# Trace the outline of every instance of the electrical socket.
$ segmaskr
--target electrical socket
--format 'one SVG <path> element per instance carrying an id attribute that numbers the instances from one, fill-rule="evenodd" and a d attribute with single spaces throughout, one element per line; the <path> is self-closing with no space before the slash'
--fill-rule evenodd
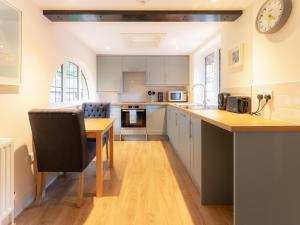
<path id="1" fill-rule="evenodd" d="M 269 101 L 271 101 L 273 98 L 273 90 L 262 90 L 257 93 L 260 94 L 264 96 L 264 98 L 267 94 L 268 95 L 271 97 Z"/>

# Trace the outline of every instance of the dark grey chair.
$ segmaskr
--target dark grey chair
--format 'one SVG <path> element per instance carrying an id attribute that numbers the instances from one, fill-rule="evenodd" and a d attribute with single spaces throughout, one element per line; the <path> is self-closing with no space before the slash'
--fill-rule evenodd
<path id="1" fill-rule="evenodd" d="M 110 118 L 111 103 L 102 103 L 92 102 L 90 103 L 83 103 L 82 105 L 82 109 L 84 113 L 84 117 L 87 118 Z M 109 139 L 109 131 L 103 135 L 103 146 L 106 145 L 106 156 L 108 160 L 108 153 L 109 145 L 108 147 Z M 95 141 L 95 139 L 89 139 L 89 140 L 93 141 L 91 140 Z"/>
<path id="2" fill-rule="evenodd" d="M 38 204 L 40 204 L 45 184 L 45 172 L 79 172 L 80 174 L 79 188 L 77 202 L 77 206 L 80 207 L 83 199 L 83 180 L 84 176 L 83 172 L 96 155 L 96 143 L 92 141 L 88 141 L 86 137 L 83 110 L 32 110 L 28 113 L 32 132 L 36 164 L 37 168 L 37 193 L 36 200 Z"/>

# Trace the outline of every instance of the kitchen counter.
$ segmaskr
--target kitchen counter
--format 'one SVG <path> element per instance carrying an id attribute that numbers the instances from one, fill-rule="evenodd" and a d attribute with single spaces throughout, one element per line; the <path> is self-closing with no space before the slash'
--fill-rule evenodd
<path id="1" fill-rule="evenodd" d="M 281 121 L 271 120 L 247 114 L 239 114 L 213 109 L 189 109 L 176 104 L 168 103 L 168 134 L 170 141 L 182 162 L 193 178 L 199 185 L 201 205 L 223 205 L 232 204 L 234 213 L 234 225 L 267 225 L 300 224 L 300 216 L 298 212 L 300 197 L 299 193 L 300 187 L 299 163 L 300 153 L 299 149 L 300 143 L 300 125 Z"/>
<path id="2" fill-rule="evenodd" d="M 150 106 L 165 106 L 169 104 L 168 102 L 116 102 L 112 103 L 112 106 L 116 106 L 131 105 L 135 105 Z"/>
<path id="3" fill-rule="evenodd" d="M 167 103 L 167 104 L 185 112 L 188 112 L 202 120 L 221 128 L 231 132 L 272 132 L 285 131 L 287 132 L 300 131 L 300 124 L 295 124 L 287 122 L 267 119 L 262 117 L 254 116 L 247 114 L 241 114 L 233 113 L 225 111 L 213 109 L 209 109 L 197 110 L 183 108 L 179 107 L 172 103 Z"/>
<path id="4" fill-rule="evenodd" d="M 202 120 L 221 128 L 231 132 L 280 132 L 278 131 L 289 132 L 300 131 L 300 124 L 296 124 L 283 121 L 272 120 L 261 117 L 249 115 L 250 114 L 241 114 L 233 113 L 221 110 L 213 109 L 190 109 L 179 107 L 180 104 L 186 105 L 188 103 L 181 103 L 159 102 L 135 102 L 137 103 L 129 102 L 116 102 L 111 104 L 114 106 L 133 105 L 154 106 L 171 106 L 185 112 L 190 113 L 195 116 Z"/>

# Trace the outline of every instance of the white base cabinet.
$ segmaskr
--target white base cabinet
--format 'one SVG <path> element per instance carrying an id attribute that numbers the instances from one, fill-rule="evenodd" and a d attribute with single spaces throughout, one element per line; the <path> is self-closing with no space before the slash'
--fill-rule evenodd
<path id="1" fill-rule="evenodd" d="M 111 109 L 110 117 L 114 119 L 115 119 L 114 126 L 114 133 L 115 135 L 119 135 L 120 134 L 121 124 L 121 107 L 119 106 L 112 106 Z"/>
<path id="2" fill-rule="evenodd" d="M 191 155 L 190 174 L 193 180 L 199 191 L 200 191 L 201 185 L 201 166 L 202 168 L 201 161 L 202 161 L 201 154 L 201 140 L 202 142 L 201 133 L 201 124 L 202 122 L 198 118 L 191 116 L 190 121 L 190 149 Z"/>
<path id="3" fill-rule="evenodd" d="M 200 192 L 201 186 L 201 120 L 193 116 L 188 113 L 171 106 L 168 106 L 167 111 L 167 132 L 169 139 L 175 150 L 178 156 L 184 165 L 193 180 L 194 183 Z"/>
<path id="4" fill-rule="evenodd" d="M 148 106 L 146 107 L 147 111 L 147 131 L 149 135 L 165 135 L 166 133 L 166 123 L 167 125 L 166 118 L 166 107 L 164 106 Z"/>

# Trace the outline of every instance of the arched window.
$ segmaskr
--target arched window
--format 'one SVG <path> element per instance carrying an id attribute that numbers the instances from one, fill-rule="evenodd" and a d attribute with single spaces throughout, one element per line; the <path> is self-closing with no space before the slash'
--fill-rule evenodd
<path id="1" fill-rule="evenodd" d="M 83 100 L 89 100 L 89 91 L 86 79 L 83 72 L 78 65 L 71 62 L 66 62 L 58 68 L 54 79 L 52 83 L 49 101 L 50 104 L 69 103 L 78 101 Z"/>

